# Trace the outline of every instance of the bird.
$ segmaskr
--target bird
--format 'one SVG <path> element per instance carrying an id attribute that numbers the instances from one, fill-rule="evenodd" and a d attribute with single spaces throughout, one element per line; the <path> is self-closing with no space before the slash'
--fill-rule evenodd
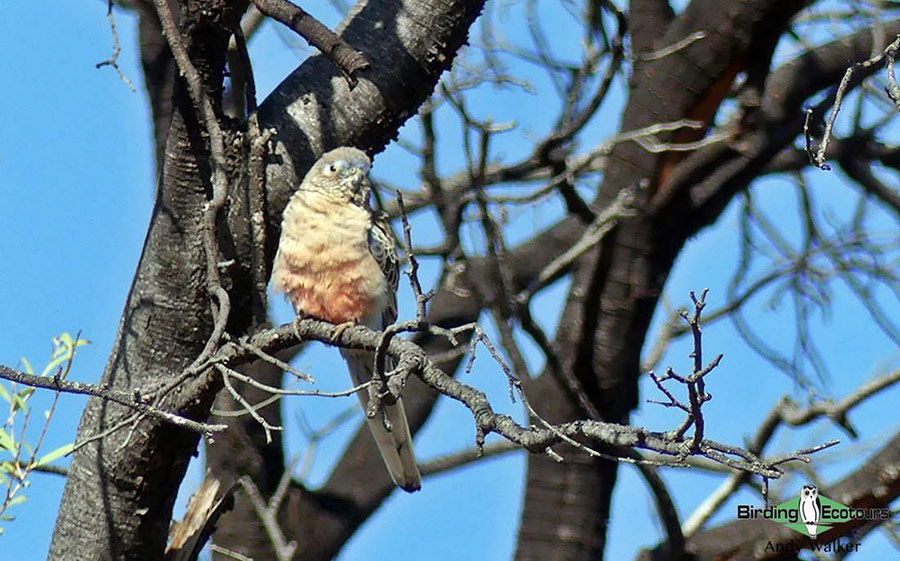
<path id="1" fill-rule="evenodd" d="M 372 208 L 369 201 L 372 187 L 367 175 L 372 165 L 369 157 L 357 148 L 343 146 L 325 153 L 309 170 L 283 212 L 280 237 L 272 272 L 273 289 L 284 294 L 293 307 L 298 318 L 307 317 L 323 320 L 338 325 L 337 335 L 349 325 L 361 325 L 380 331 L 395 322 L 397 315 L 397 290 L 399 279 L 398 255 L 392 231 L 386 217 Z M 421 476 L 416 462 L 411 435 L 402 399 L 398 398 L 391 404 L 381 402 L 379 414 L 367 417 L 368 426 L 393 482 L 408 493 L 421 489 Z M 374 353 L 362 350 L 340 349 L 354 384 L 361 385 L 373 377 Z M 368 390 L 362 389 L 356 392 L 365 412 L 369 401 Z M 394 368 L 392 358 L 386 356 L 385 373 Z"/>
<path id="2" fill-rule="evenodd" d="M 818 494 L 818 490 L 816 486 L 804 485 L 800 494 L 799 503 L 800 516 L 805 525 L 810 538 L 816 539 L 821 510 L 821 503 Z"/>

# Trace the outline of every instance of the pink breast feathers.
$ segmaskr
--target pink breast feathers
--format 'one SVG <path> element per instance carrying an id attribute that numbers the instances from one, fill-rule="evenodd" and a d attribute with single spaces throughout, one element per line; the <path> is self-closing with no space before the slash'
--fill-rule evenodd
<path id="1" fill-rule="evenodd" d="M 360 323 L 373 312 L 378 301 L 377 282 L 374 282 L 373 273 L 380 275 L 380 270 L 371 271 L 366 260 L 333 263 L 325 270 L 312 271 L 311 268 L 290 268 L 283 269 L 275 280 L 275 288 L 284 292 L 298 314 L 317 318 L 336 324 L 351 322 Z"/>

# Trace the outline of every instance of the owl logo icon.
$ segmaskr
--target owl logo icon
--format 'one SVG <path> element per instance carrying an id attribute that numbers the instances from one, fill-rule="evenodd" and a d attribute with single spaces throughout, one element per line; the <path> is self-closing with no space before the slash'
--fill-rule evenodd
<path id="1" fill-rule="evenodd" d="M 810 538 L 816 539 L 817 535 L 817 527 L 821 514 L 821 503 L 818 494 L 818 490 L 816 486 L 804 485 L 800 494 L 799 503 L 800 517 L 805 525 Z"/>

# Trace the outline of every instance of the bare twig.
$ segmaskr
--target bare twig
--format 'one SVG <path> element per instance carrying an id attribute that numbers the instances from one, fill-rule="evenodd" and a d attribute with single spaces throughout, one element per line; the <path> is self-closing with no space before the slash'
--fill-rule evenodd
<path id="1" fill-rule="evenodd" d="M 253 559 L 231 550 L 222 547 L 215 544 L 210 544 L 210 549 L 213 553 L 217 553 L 238 561 L 254 561 Z"/>
<path id="2" fill-rule="evenodd" d="M 677 509 L 665 483 L 658 473 L 656 468 L 647 464 L 646 460 L 636 451 L 630 450 L 626 452 L 636 460 L 635 465 L 649 487 L 656 503 L 656 509 L 661 519 L 666 533 L 665 552 L 664 559 L 683 559 L 685 555 L 685 536 L 682 531 Z"/>
<path id="3" fill-rule="evenodd" d="M 288 363 L 283 361 L 276 357 L 268 354 L 259 349 L 250 346 L 246 347 L 255 355 L 265 362 L 267 362 L 305 382 L 314 383 L 313 377 L 296 369 Z M 249 345 L 244 340 L 241 344 Z"/>
<path id="4" fill-rule="evenodd" d="M 496 456 L 503 455 L 509 452 L 521 450 L 519 446 L 509 441 L 502 440 L 488 444 L 479 449 L 475 447 L 420 463 L 419 468 L 422 475 L 427 476 L 449 471 L 458 467 Z"/>
<path id="5" fill-rule="evenodd" d="M 812 153 L 810 136 L 808 132 L 808 124 L 812 111 L 807 111 L 807 124 L 803 127 L 806 134 L 808 154 L 813 164 L 824 170 L 829 170 L 830 166 L 826 164 L 826 154 L 834 125 L 841 107 L 844 96 L 849 88 L 855 73 L 879 67 L 886 63 L 892 63 L 897 51 L 900 47 L 900 34 L 896 39 L 882 51 L 867 60 L 853 64 L 846 71 L 835 93 L 833 105 L 825 124 L 825 129 L 822 140 L 815 154 Z M 900 108 L 900 106 L 894 97 L 899 90 L 894 79 L 888 92 Z M 889 75 L 893 75 L 893 64 L 888 64 Z"/>
<path id="6" fill-rule="evenodd" d="M 550 281 L 554 279 L 573 262 L 601 240 L 618 222 L 622 218 L 635 215 L 635 210 L 632 205 L 635 199 L 636 193 L 634 189 L 623 189 L 612 204 L 596 217 L 594 221 L 585 231 L 581 239 L 574 244 L 561 255 L 552 261 L 543 269 L 529 286 L 515 297 L 520 304 L 528 302 L 533 295 Z"/>
<path id="7" fill-rule="evenodd" d="M 265 184 L 266 180 L 265 167 L 269 145 L 275 134 L 275 129 L 261 130 L 257 110 L 256 89 L 252 66 L 247 47 L 243 27 L 239 25 L 234 31 L 233 38 L 239 66 L 242 74 L 241 81 L 245 95 L 245 105 L 247 113 L 247 133 L 249 153 L 247 161 L 248 181 L 247 194 L 250 230 L 252 238 L 250 259 L 253 282 L 253 291 L 251 297 L 251 306 L 256 323 L 260 325 L 265 322 L 267 314 L 267 292 L 268 271 L 265 256 L 265 225 L 266 205 Z M 259 14 L 254 8 L 252 12 Z"/>
<path id="8" fill-rule="evenodd" d="M 697 31 L 672 44 L 659 49 L 644 53 L 638 53 L 635 58 L 639 61 L 643 61 L 647 62 L 661 59 L 671 55 L 706 37 L 706 33 L 702 31 Z"/>
<path id="9" fill-rule="evenodd" d="M 109 58 L 96 64 L 95 68 L 99 69 L 105 66 L 111 66 L 117 73 L 120 79 L 132 92 L 137 92 L 133 84 L 124 73 L 118 63 L 118 58 L 121 52 L 121 48 L 118 36 L 113 7 L 114 3 L 113 0 L 108 0 L 107 11 L 107 18 L 109 22 L 110 29 L 113 40 L 113 53 Z"/>
<path id="10" fill-rule="evenodd" d="M 267 506 L 257 487 L 251 479 L 246 476 L 240 479 L 240 483 L 264 528 L 269 538 L 278 561 L 292 561 L 298 544 L 293 541 L 288 542 L 283 533 L 277 519 L 277 512 L 270 508 L 271 504 Z"/>
<path id="11" fill-rule="evenodd" d="M 157 408 L 151 405 L 139 391 L 131 393 L 114 390 L 107 387 L 67 381 L 55 376 L 44 377 L 31 375 L 0 365 L 0 378 L 33 387 L 66 393 L 94 396 L 106 400 L 128 407 L 141 414 L 150 416 L 209 437 L 215 432 L 226 429 L 227 425 L 202 423 Z"/>
<path id="12" fill-rule="evenodd" d="M 800 409 L 789 397 L 783 397 L 770 411 L 766 416 L 748 445 L 749 450 L 758 454 L 762 451 L 780 425 L 801 426 L 808 424 L 824 416 L 831 418 L 834 422 L 855 436 L 856 432 L 850 426 L 847 421 L 847 413 L 870 397 L 900 382 L 900 370 L 896 370 L 863 385 L 854 392 L 836 403 L 829 401 L 817 402 L 806 408 Z M 689 536 L 697 532 L 742 485 L 746 484 L 749 478 L 747 472 L 739 472 L 731 475 L 697 508 L 685 522 L 682 528 L 683 532 Z"/>
<path id="13" fill-rule="evenodd" d="M 271 431 L 281 431 L 284 427 L 270 425 L 243 397 L 233 386 L 230 381 L 230 378 L 238 373 L 222 365 L 216 365 L 216 369 L 220 372 L 225 387 L 238 404 L 240 404 L 263 429 L 264 431 L 267 445 L 272 442 Z M 244 381 L 249 380 L 249 377 L 245 377 Z"/>

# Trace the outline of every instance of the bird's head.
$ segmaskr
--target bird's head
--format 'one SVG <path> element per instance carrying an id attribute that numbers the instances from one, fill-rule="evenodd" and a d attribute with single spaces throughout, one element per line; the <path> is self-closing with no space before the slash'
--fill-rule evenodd
<path id="1" fill-rule="evenodd" d="M 339 147 L 324 154 L 313 166 L 307 174 L 300 188 L 312 191 L 345 202 L 353 202 L 357 204 L 365 204 L 372 189 L 367 177 L 371 164 L 369 157 L 359 149 L 351 147 Z"/>

